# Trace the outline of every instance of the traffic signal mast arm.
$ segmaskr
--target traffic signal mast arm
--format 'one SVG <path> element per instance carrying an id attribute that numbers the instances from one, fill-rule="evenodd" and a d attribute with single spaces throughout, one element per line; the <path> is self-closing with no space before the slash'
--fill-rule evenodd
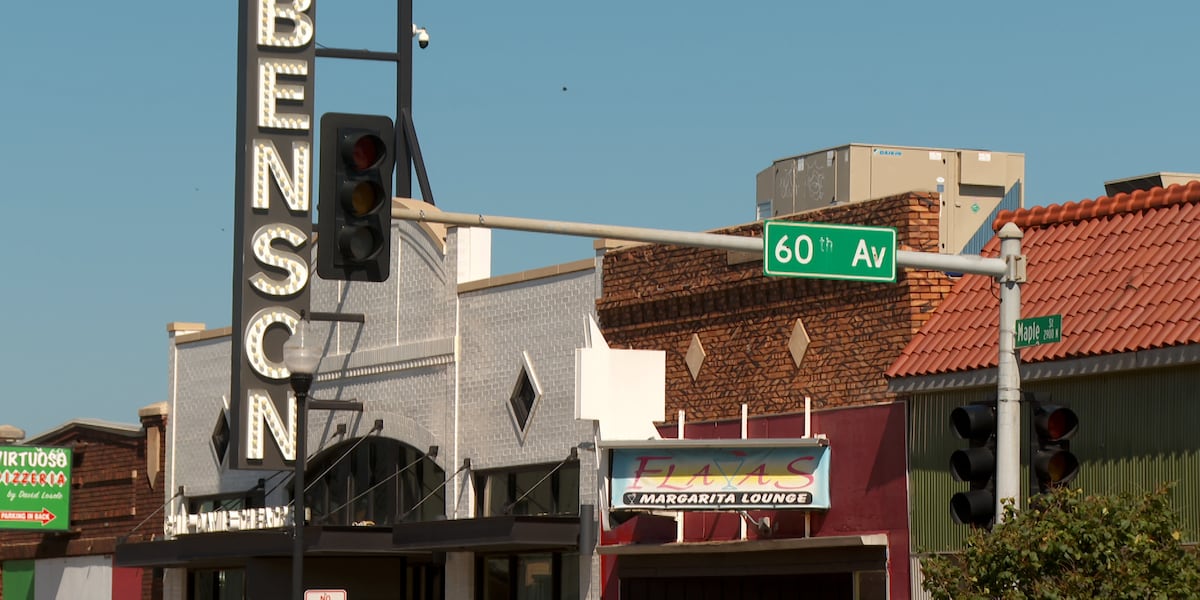
<path id="1" fill-rule="evenodd" d="M 758 253 L 763 252 L 763 239 L 754 237 L 680 231 L 511 217 L 412 209 L 393 206 L 392 213 L 393 218 L 410 221 L 420 221 L 463 226 L 536 232 L 596 238 L 602 238 Z M 948 255 L 896 250 L 896 261 L 898 266 L 910 268 L 985 275 L 999 278 L 1009 272 L 1006 260 L 969 255 Z"/>
<path id="2" fill-rule="evenodd" d="M 895 250 L 896 265 L 900 267 L 982 275 L 995 277 L 1000 285 L 999 348 L 997 376 L 995 518 L 998 523 L 1003 519 L 1003 504 L 1008 499 L 1020 506 L 1019 457 L 1020 384 L 1015 345 L 1015 324 L 1020 315 L 1020 284 L 1025 281 L 1025 258 L 1021 253 L 1022 231 L 1010 221 L 997 232 L 1002 241 L 1000 258 L 929 253 Z M 391 217 L 403 220 L 485 228 L 516 230 L 596 238 L 604 238 L 764 254 L 764 238 L 534 219 L 403 208 L 393 204 Z"/>

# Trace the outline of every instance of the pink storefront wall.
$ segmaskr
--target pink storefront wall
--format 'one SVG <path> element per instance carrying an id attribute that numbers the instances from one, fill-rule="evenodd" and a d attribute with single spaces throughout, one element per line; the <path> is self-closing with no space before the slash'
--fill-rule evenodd
<path id="1" fill-rule="evenodd" d="M 773 539 L 805 536 L 805 515 L 810 514 L 810 533 L 813 537 L 882 534 L 888 535 L 888 565 L 890 597 L 896 599 L 909 597 L 909 541 L 906 472 L 905 405 L 900 403 L 822 411 L 812 415 L 812 434 L 826 434 L 830 443 L 830 509 L 826 511 L 750 511 L 755 520 L 768 515 L 777 526 Z M 740 515 L 729 512 L 690 512 L 684 518 L 684 542 L 737 540 L 740 536 Z M 796 438 L 804 434 L 804 414 L 749 418 L 748 438 Z M 737 439 L 741 437 L 741 421 L 687 424 L 684 437 L 692 439 Z M 606 535 L 602 543 L 626 543 L 653 540 L 627 539 Z M 663 438 L 677 438 L 677 425 L 659 428 Z M 609 562 L 605 579 L 615 583 Z M 747 539 L 758 538 L 754 528 L 748 528 Z"/>

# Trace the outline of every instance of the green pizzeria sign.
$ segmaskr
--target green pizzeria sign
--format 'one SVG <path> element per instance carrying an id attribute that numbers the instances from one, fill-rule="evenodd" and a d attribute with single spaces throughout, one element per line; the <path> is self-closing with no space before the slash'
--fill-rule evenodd
<path id="1" fill-rule="evenodd" d="M 70 449 L 51 447 L 0 446 L 0 529 L 42 530 L 67 530 L 69 525 L 69 514 L 72 458 Z"/>

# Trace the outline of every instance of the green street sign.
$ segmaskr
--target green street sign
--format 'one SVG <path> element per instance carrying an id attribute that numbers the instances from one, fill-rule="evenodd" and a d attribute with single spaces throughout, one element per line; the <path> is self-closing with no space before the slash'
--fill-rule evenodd
<path id="1" fill-rule="evenodd" d="M 1020 348 L 1061 341 L 1062 327 L 1062 315 L 1049 315 L 1017 320 L 1015 327 L 1015 347 Z"/>
<path id="2" fill-rule="evenodd" d="M 21 446 L 0 446 L 0 529 L 14 529 L 47 531 L 69 529 L 72 452 L 69 448 Z"/>
<path id="3" fill-rule="evenodd" d="M 781 221 L 766 221 L 764 225 L 764 275 L 877 282 L 894 282 L 896 278 L 896 232 L 895 228 Z"/>

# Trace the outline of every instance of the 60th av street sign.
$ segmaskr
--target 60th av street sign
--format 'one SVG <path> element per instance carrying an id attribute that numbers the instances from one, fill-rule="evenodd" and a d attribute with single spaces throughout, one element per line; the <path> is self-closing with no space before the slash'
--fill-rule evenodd
<path id="1" fill-rule="evenodd" d="M 764 275 L 880 282 L 894 282 L 896 278 L 896 232 L 895 228 L 781 221 L 766 221 L 764 225 Z"/>

